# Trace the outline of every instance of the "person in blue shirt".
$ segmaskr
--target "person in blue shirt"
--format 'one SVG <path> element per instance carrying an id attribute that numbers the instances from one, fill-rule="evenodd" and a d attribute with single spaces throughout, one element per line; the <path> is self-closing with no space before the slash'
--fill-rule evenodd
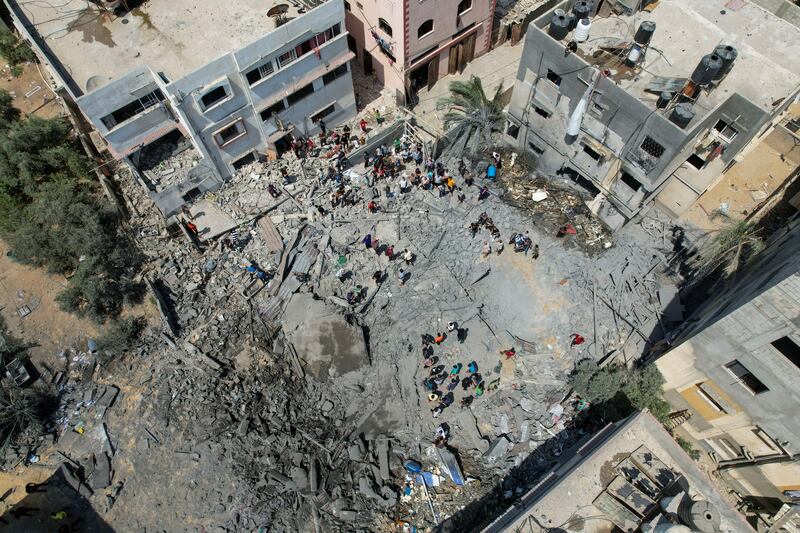
<path id="1" fill-rule="evenodd" d="M 496 179 L 497 172 L 497 168 L 494 164 L 490 164 L 487 168 L 486 173 L 486 178 L 493 181 Z"/>

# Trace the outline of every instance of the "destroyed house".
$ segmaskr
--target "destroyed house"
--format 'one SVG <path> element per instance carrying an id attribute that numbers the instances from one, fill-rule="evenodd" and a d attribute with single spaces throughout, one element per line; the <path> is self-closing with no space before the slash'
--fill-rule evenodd
<path id="1" fill-rule="evenodd" d="M 619 227 L 653 202 L 672 216 L 680 216 L 711 185 L 762 132 L 781 119 L 800 89 L 800 32 L 796 26 L 752 2 L 726 8 L 727 0 L 648 2 L 573 0 L 559 3 L 530 23 L 507 117 L 507 141 L 532 155 L 539 173 L 546 175 L 567 174 L 595 195 L 590 207 L 612 228 Z"/>
<path id="2" fill-rule="evenodd" d="M 220 186 L 236 169 L 259 158 L 271 157 L 288 147 L 290 135 L 309 135 L 319 132 L 321 119 L 331 128 L 355 116 L 355 100 L 349 63 L 353 55 L 348 49 L 343 4 L 337 0 L 325 2 L 310 10 L 293 8 L 273 10 L 252 0 L 232 0 L 223 4 L 182 0 L 155 0 L 125 3 L 132 10 L 113 10 L 86 1 L 72 0 L 58 3 L 5 1 L 17 28 L 35 50 L 66 98 L 73 101 L 95 131 L 93 139 L 100 150 L 128 163 L 166 217 L 176 212 L 184 202 Z M 192 167 L 179 178 L 158 183 L 157 177 L 136 170 L 167 142 L 192 151 Z"/>
<path id="3" fill-rule="evenodd" d="M 544 531 L 603 533 L 610 531 L 686 531 L 740 533 L 753 531 L 730 503 L 719 494 L 707 477 L 657 420 L 648 412 L 638 412 L 586 438 L 561 456 L 558 465 L 548 472 L 514 505 L 481 530 L 485 533 L 537 533 Z"/>

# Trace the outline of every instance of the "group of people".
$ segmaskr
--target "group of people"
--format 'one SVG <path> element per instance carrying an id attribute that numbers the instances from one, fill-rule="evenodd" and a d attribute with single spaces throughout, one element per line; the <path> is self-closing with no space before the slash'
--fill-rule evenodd
<path id="1" fill-rule="evenodd" d="M 470 224 L 471 233 L 473 238 L 476 237 L 481 228 L 485 228 L 491 236 L 491 240 L 484 241 L 482 255 L 486 257 L 495 251 L 499 256 L 504 248 L 504 244 L 500 232 L 486 212 L 482 212 L 477 221 Z M 534 245 L 529 235 L 528 230 L 524 233 L 513 233 L 508 242 L 509 245 L 513 245 L 515 253 L 523 252 L 526 256 L 532 248 L 532 255 L 533 259 L 538 259 L 539 255 L 539 244 Z"/>
<path id="2" fill-rule="evenodd" d="M 475 361 L 469 362 L 465 368 L 463 364 L 459 362 L 455 364 L 448 370 L 438 356 L 434 355 L 434 347 L 443 344 L 450 334 L 455 333 L 460 342 L 465 342 L 466 330 L 458 327 L 457 323 L 450 321 L 446 332 L 439 332 L 434 336 L 430 334 L 422 334 L 422 352 L 424 368 L 428 369 L 428 375 L 422 383 L 428 393 L 428 401 L 436 404 L 431 410 L 433 418 L 438 418 L 445 409 L 455 402 L 454 391 L 461 387 L 464 395 L 460 401 L 461 407 L 469 407 L 477 397 L 482 396 L 486 390 L 490 390 L 498 385 L 500 380 L 496 380 L 486 387 Z"/>

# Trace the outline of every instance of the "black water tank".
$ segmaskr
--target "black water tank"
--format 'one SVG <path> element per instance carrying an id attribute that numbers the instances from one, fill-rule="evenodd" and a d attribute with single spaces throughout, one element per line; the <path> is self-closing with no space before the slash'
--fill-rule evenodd
<path id="1" fill-rule="evenodd" d="M 713 533 L 719 530 L 721 518 L 714 506 L 707 501 L 703 500 L 699 501 L 683 500 L 679 506 L 677 513 L 682 523 L 696 531 L 707 533 Z"/>
<path id="2" fill-rule="evenodd" d="M 579 20 L 591 17 L 592 7 L 592 2 L 585 0 L 579 0 L 573 7 L 573 12 L 576 16 L 577 20 Z"/>
<path id="3" fill-rule="evenodd" d="M 682 129 L 686 128 L 694 117 L 695 113 L 692 108 L 692 105 L 688 103 L 681 103 L 674 107 L 669 119 Z"/>
<path id="4" fill-rule="evenodd" d="M 723 63 L 722 59 L 717 54 L 708 54 L 702 58 L 700 62 L 690 77 L 691 81 L 697 85 L 703 87 L 709 85 L 722 67 Z"/>
<path id="5" fill-rule="evenodd" d="M 663 109 L 667 107 L 672 98 L 673 94 L 667 91 L 662 91 L 660 94 L 656 104 L 657 109 Z"/>
<path id="6" fill-rule="evenodd" d="M 569 32 L 569 20 L 565 14 L 554 14 L 551 20 L 548 32 L 551 37 L 559 41 L 565 38 Z"/>
<path id="7" fill-rule="evenodd" d="M 656 28 L 656 23 L 651 21 L 643 21 L 640 25 L 636 32 L 634 37 L 634 41 L 638 44 L 644 46 L 649 43 Z"/>
<path id="8" fill-rule="evenodd" d="M 568 20 L 568 30 L 570 31 L 574 30 L 577 24 L 578 19 L 574 13 L 570 13 L 566 15 L 566 16 Z"/>
<path id="9" fill-rule="evenodd" d="M 720 57 L 722 61 L 722 65 L 713 78 L 713 81 L 719 81 L 731 70 L 738 55 L 737 49 L 730 45 L 720 44 L 715 49 L 714 54 Z"/>

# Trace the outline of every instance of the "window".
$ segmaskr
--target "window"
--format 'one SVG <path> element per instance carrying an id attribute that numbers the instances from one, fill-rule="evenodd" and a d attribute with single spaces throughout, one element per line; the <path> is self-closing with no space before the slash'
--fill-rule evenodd
<path id="1" fill-rule="evenodd" d="M 363 6 L 360 2 L 356 2 L 356 4 L 359 9 L 359 10 L 363 10 Z"/>
<path id="2" fill-rule="evenodd" d="M 220 86 L 211 90 L 204 94 L 201 98 L 201 102 L 204 109 L 207 109 L 219 103 L 223 100 L 228 96 L 225 86 Z"/>
<path id="3" fill-rule="evenodd" d="M 266 108 L 260 112 L 260 116 L 262 121 L 266 121 L 275 115 L 285 110 L 286 106 L 282 100 Z"/>
<path id="4" fill-rule="evenodd" d="M 771 345 L 777 350 L 793 364 L 800 369 L 800 347 L 790 338 L 785 336 L 772 342 Z"/>
<path id="5" fill-rule="evenodd" d="M 743 365 L 738 360 L 734 360 L 724 366 L 731 374 L 737 378 L 739 383 L 749 390 L 753 394 L 760 394 L 768 391 L 769 389 Z"/>
<path id="6" fill-rule="evenodd" d="M 392 35 L 392 29 L 388 22 L 382 18 L 378 18 L 378 25 L 379 29 L 391 37 Z"/>
<path id="7" fill-rule="evenodd" d="M 591 158 L 599 163 L 603 158 L 602 154 L 599 153 L 584 143 L 583 148 L 583 152 L 587 154 Z"/>
<path id="8" fill-rule="evenodd" d="M 301 100 L 314 92 L 313 84 L 309 84 L 294 92 L 288 96 L 287 100 L 290 106 Z"/>
<path id="9" fill-rule="evenodd" d="M 327 85 L 348 72 L 347 68 L 347 64 L 343 64 L 331 71 L 323 75 L 323 81 L 324 85 Z"/>
<path id="10" fill-rule="evenodd" d="M 640 147 L 644 152 L 657 159 L 661 157 L 665 150 L 663 146 L 647 135 L 640 146 Z"/>
<path id="11" fill-rule="evenodd" d="M 544 154 L 544 150 L 539 147 L 532 142 L 528 142 L 528 145 L 533 152 L 538 155 Z"/>
<path id="12" fill-rule="evenodd" d="M 351 6 L 349 2 L 345 1 L 344 3 L 344 7 L 346 11 L 351 11 Z"/>
<path id="13" fill-rule="evenodd" d="M 638 191 L 641 187 L 641 183 L 635 179 L 632 175 L 625 171 L 622 171 L 620 178 L 621 181 L 633 190 Z"/>
<path id="14" fill-rule="evenodd" d="M 227 145 L 246 134 L 246 129 L 241 118 L 233 123 L 217 131 L 213 135 L 218 146 L 222 147 Z"/>
<path id="15" fill-rule="evenodd" d="M 794 118 L 789 120 L 788 120 L 785 125 L 786 128 L 790 131 L 794 133 L 796 133 L 800 132 L 800 118 Z"/>
<path id="16" fill-rule="evenodd" d="M 335 112 L 335 105 L 331 104 L 320 111 L 316 113 L 310 117 L 312 122 L 315 123 L 327 116 Z"/>
<path id="17" fill-rule="evenodd" d="M 240 169 L 245 166 L 256 161 L 255 153 L 251 152 L 233 162 L 232 165 L 236 170 Z"/>
<path id="18" fill-rule="evenodd" d="M 549 118 L 551 115 L 551 113 L 544 109 L 534 105 L 534 111 L 539 115 L 545 118 Z"/>
<path id="19" fill-rule="evenodd" d="M 418 33 L 418 40 L 432 33 L 434 28 L 434 23 L 433 19 L 429 19 L 424 22 L 419 26 Z"/>
<path id="20" fill-rule="evenodd" d="M 297 59 L 296 53 L 294 49 L 292 49 L 282 54 L 278 57 L 277 62 L 280 69 L 291 63 Z"/>
<path id="21" fill-rule="evenodd" d="M 472 8 L 472 0 L 460 0 L 462 1 L 458 4 L 457 13 L 460 16 L 464 14 Z"/>
<path id="22" fill-rule="evenodd" d="M 553 83 L 557 86 L 560 86 L 562 79 L 560 76 L 553 71 L 549 69 L 547 71 L 547 79 Z"/>
<path id="23" fill-rule="evenodd" d="M 696 154 L 691 154 L 687 160 L 685 161 L 695 168 L 699 170 L 705 166 L 706 162 L 703 158 Z"/>
<path id="24" fill-rule="evenodd" d="M 709 389 L 704 387 L 705 383 L 701 383 L 696 386 L 696 391 L 699 397 L 706 401 L 715 411 L 722 413 L 727 413 L 724 407 L 717 401 L 713 395 L 709 393 Z"/>
<path id="25" fill-rule="evenodd" d="M 728 123 L 723 120 L 718 120 L 714 127 L 714 129 L 722 139 L 728 142 L 732 141 L 738 133 L 738 131 Z"/>
<path id="26" fill-rule="evenodd" d="M 514 124 L 509 122 L 508 127 L 506 133 L 513 138 L 516 139 L 518 136 L 520 129 L 519 125 Z"/>
<path id="27" fill-rule="evenodd" d="M 270 75 L 275 71 L 271 60 L 253 69 L 246 73 L 246 78 L 248 82 L 251 86 Z"/>
<path id="28" fill-rule="evenodd" d="M 163 94 L 158 88 L 154 91 L 146 94 L 140 98 L 114 111 L 101 119 L 104 125 L 110 130 L 119 124 L 128 120 L 142 113 L 146 110 L 157 105 L 165 99 Z"/>

